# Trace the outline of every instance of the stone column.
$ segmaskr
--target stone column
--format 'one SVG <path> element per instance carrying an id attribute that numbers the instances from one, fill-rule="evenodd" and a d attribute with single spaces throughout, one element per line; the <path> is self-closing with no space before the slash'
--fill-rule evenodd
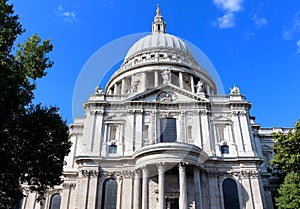
<path id="1" fill-rule="evenodd" d="M 125 79 L 122 79 L 121 86 L 121 95 L 124 95 L 125 93 Z"/>
<path id="2" fill-rule="evenodd" d="M 148 209 L 148 170 L 146 166 L 144 168 L 143 166 L 142 172 L 143 170 L 142 186 L 142 209 Z"/>
<path id="3" fill-rule="evenodd" d="M 191 88 L 192 93 L 195 93 L 194 81 L 193 76 L 190 76 Z"/>
<path id="4" fill-rule="evenodd" d="M 194 175 L 194 180 L 195 196 L 195 209 L 202 209 L 202 200 L 201 193 L 200 178 L 199 167 L 195 166 L 194 167 L 193 173 Z"/>
<path id="5" fill-rule="evenodd" d="M 158 192 L 159 197 L 158 200 L 159 205 L 158 209 L 165 209 L 165 167 L 164 163 L 159 163 L 157 164 L 158 168 L 158 187 L 159 185 Z"/>
<path id="6" fill-rule="evenodd" d="M 182 72 L 179 72 L 179 86 L 180 88 L 184 88 L 183 85 L 183 81 Z"/>
<path id="7" fill-rule="evenodd" d="M 146 79 L 146 74 L 144 71 L 142 74 L 142 79 L 141 77 L 142 83 L 142 91 L 145 91 L 147 87 L 146 85 L 146 81 L 147 77 Z"/>
<path id="8" fill-rule="evenodd" d="M 157 87 L 159 85 L 158 81 L 159 83 L 158 76 L 158 71 L 154 71 L 154 80 L 155 78 L 154 82 L 154 86 Z"/>
<path id="9" fill-rule="evenodd" d="M 141 181 L 140 183 L 141 175 L 141 171 L 139 170 L 135 170 L 134 177 L 134 197 L 133 201 L 134 201 L 133 203 L 134 209 L 140 209 L 140 203 L 141 197 L 140 199 L 141 187 Z"/>
<path id="10" fill-rule="evenodd" d="M 114 85 L 114 93 L 112 94 L 117 95 L 118 91 L 117 93 L 117 89 L 118 87 L 116 82 Z"/>
<path id="11" fill-rule="evenodd" d="M 186 173 L 186 168 L 184 163 L 179 163 L 179 186 L 180 191 L 179 206 L 180 209 L 188 209 L 188 205 L 187 190 Z"/>
<path id="12" fill-rule="evenodd" d="M 207 83 L 206 90 L 207 88 L 207 94 L 208 94 L 212 93 L 210 91 L 210 87 Z"/>

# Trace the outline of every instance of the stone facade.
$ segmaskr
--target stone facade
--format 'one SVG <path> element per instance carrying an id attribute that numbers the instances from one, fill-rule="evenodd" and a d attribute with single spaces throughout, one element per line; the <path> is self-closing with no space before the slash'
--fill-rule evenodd
<path id="1" fill-rule="evenodd" d="M 251 105 L 234 85 L 229 95 L 218 95 L 216 85 L 210 76 L 197 62 L 186 44 L 177 37 L 166 33 L 166 25 L 158 7 L 152 26 L 152 33 L 135 43 L 129 51 L 121 67 L 113 75 L 102 92 L 99 86 L 84 105 L 86 115 L 82 118 L 77 118 L 70 127 L 71 131 L 70 139 L 73 144 L 71 152 L 66 158 L 67 164 L 64 169 L 64 183 L 46 194 L 45 208 L 60 208 L 56 204 L 65 209 L 101 209 L 105 208 L 130 209 L 167 209 L 171 208 L 190 209 L 233 209 L 237 208 L 258 209 L 273 209 L 270 175 L 269 161 L 272 157 L 272 133 L 280 129 L 265 129 L 260 127 L 249 114 Z M 23 202 L 23 208 L 33 209 L 41 207 L 34 202 L 34 193 L 28 193 Z M 290 129 L 281 129 L 285 133 Z M 58 199 L 52 198 L 55 193 Z"/>

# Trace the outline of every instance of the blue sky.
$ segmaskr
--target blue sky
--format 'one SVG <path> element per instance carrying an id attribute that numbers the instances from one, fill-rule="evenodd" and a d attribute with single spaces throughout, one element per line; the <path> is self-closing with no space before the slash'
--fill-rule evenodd
<path id="1" fill-rule="evenodd" d="M 40 102 L 46 105 L 55 105 L 59 107 L 63 118 L 70 124 L 73 120 L 72 111 L 72 99 L 76 81 L 87 61 L 100 49 L 107 44 L 119 38 L 132 34 L 151 31 L 151 23 L 154 17 L 157 3 L 161 4 L 161 11 L 167 24 L 167 32 L 189 41 L 202 50 L 213 64 L 222 81 L 225 93 L 229 94 L 229 88 L 236 84 L 241 91 L 252 104 L 251 115 L 256 116 L 256 121 L 263 127 L 283 126 L 290 127 L 300 118 L 300 78 L 300 0 L 202 0 L 178 1 L 162 0 L 129 0 L 91 0 L 87 1 L 77 0 L 68 1 L 58 0 L 11 0 L 15 7 L 15 11 L 20 17 L 20 21 L 26 31 L 18 41 L 22 41 L 32 34 L 36 33 L 44 39 L 50 39 L 55 48 L 50 55 L 55 64 L 48 72 L 47 76 L 38 81 L 38 86 L 35 92 L 35 102 Z M 108 69 L 98 68 L 99 72 L 105 73 Z M 86 92 L 86 100 L 89 94 L 94 92 Z"/>

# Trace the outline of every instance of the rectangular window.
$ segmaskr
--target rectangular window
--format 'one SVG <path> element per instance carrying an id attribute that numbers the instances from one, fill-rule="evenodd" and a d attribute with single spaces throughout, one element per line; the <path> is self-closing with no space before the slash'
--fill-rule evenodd
<path id="1" fill-rule="evenodd" d="M 109 145 L 109 147 L 108 152 L 111 153 L 117 153 L 117 145 Z"/>
<path id="2" fill-rule="evenodd" d="M 176 142 L 177 140 L 176 120 L 175 118 L 174 118 L 164 118 L 160 119 L 160 131 L 161 133 L 160 138 L 160 142 Z"/>
<path id="3" fill-rule="evenodd" d="M 223 145 L 220 147 L 221 151 L 220 149 L 221 153 L 222 154 L 229 154 L 229 146 L 225 145 Z"/>

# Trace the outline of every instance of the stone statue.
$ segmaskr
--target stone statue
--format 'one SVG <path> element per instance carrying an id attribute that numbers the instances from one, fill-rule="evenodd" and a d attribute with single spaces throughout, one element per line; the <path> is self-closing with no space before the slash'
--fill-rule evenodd
<path id="1" fill-rule="evenodd" d="M 95 90 L 95 93 L 98 94 L 103 94 L 102 88 L 99 86 L 97 86 Z"/>
<path id="2" fill-rule="evenodd" d="M 230 94 L 240 94 L 240 90 L 235 84 L 233 88 L 230 88 Z"/>
<path id="3" fill-rule="evenodd" d="M 167 70 L 163 71 L 162 76 L 163 80 L 163 84 L 170 83 L 171 79 L 171 71 L 169 69 L 165 69 Z"/>
<path id="4" fill-rule="evenodd" d="M 203 93 L 204 91 L 203 82 L 199 80 L 196 86 L 197 90 L 196 92 L 199 93 Z"/>
<path id="5" fill-rule="evenodd" d="M 133 83 L 131 86 L 131 93 L 136 93 L 137 91 L 137 84 L 138 83 L 134 82 Z"/>

